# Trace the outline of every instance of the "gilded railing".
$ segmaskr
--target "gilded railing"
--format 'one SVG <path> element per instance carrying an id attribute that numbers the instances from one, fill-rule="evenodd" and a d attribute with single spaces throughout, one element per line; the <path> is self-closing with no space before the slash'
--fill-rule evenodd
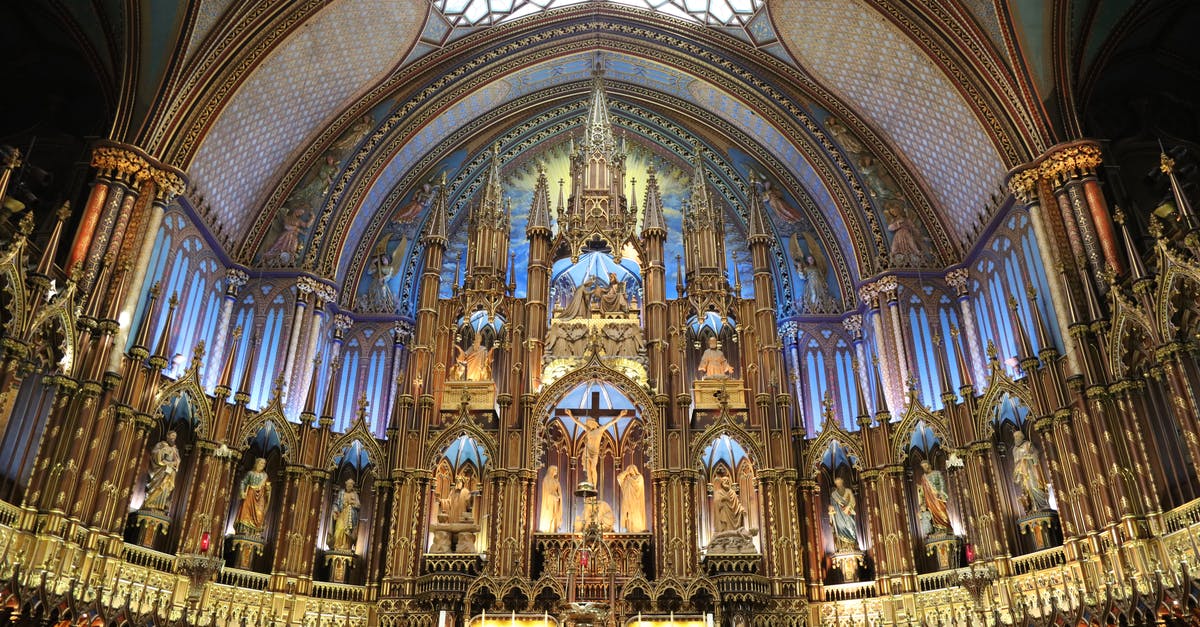
<path id="1" fill-rule="evenodd" d="M 1197 499 L 1171 510 L 1165 514 L 1163 519 L 1165 527 L 1168 532 L 1173 532 L 1182 530 L 1195 524 L 1200 523 L 1200 499 Z"/>
<path id="2" fill-rule="evenodd" d="M 127 543 L 123 546 L 122 558 L 125 562 L 164 572 L 174 572 L 175 557 L 170 554 L 164 553 L 133 544 Z"/>
<path id="3" fill-rule="evenodd" d="M 859 582 L 829 585 L 823 586 L 824 599 L 827 601 L 841 601 L 861 599 L 876 596 L 876 585 L 874 581 L 868 581 L 866 582 Z"/>
<path id="4" fill-rule="evenodd" d="M 363 586 L 325 582 L 314 582 L 313 587 L 312 596 L 316 598 L 346 601 L 360 602 L 367 600 L 367 589 Z"/>
<path id="5" fill-rule="evenodd" d="M 1012 558 L 1012 564 L 1015 573 L 1022 574 L 1037 570 L 1052 568 L 1063 565 L 1066 561 L 1062 547 L 1055 547 Z"/>
<path id="6" fill-rule="evenodd" d="M 219 584 L 226 585 L 238 588 L 243 588 L 257 590 L 265 590 L 269 582 L 269 578 L 268 574 L 228 567 L 222 569 L 217 578 Z"/>

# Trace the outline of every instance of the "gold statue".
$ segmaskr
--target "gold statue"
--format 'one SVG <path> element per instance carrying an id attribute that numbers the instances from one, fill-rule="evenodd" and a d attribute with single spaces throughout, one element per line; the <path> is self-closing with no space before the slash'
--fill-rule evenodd
<path id="1" fill-rule="evenodd" d="M 492 356 L 495 346 L 485 348 L 482 344 L 482 333 L 475 332 L 471 347 L 465 350 L 455 344 L 457 354 L 456 361 L 458 379 L 468 381 L 489 381 L 492 377 Z"/>
<path id="2" fill-rule="evenodd" d="M 645 485 L 643 476 L 637 466 L 632 464 L 617 474 L 617 481 L 621 490 L 621 506 L 624 531 L 631 533 L 640 533 L 646 531 Z"/>
<path id="3" fill-rule="evenodd" d="M 704 352 L 699 364 L 698 370 L 702 380 L 718 380 L 729 379 L 734 370 L 718 346 L 717 338 L 710 336 L 707 342 L 707 348 Z"/>
<path id="4" fill-rule="evenodd" d="M 252 536 L 261 536 L 265 526 L 266 516 L 270 498 L 271 486 L 266 471 L 266 460 L 260 457 L 256 459 L 251 470 L 245 474 L 240 484 L 239 495 L 241 502 L 236 515 L 234 523 L 235 530 L 239 535 Z"/>
<path id="5" fill-rule="evenodd" d="M 172 493 L 175 487 L 176 479 L 180 464 L 180 456 L 176 443 L 177 435 L 175 431 L 167 432 L 166 439 L 157 443 L 151 450 L 149 465 L 149 474 L 146 486 L 146 492 L 142 510 L 165 512 L 170 506 Z"/>
<path id="6" fill-rule="evenodd" d="M 335 551 L 353 551 L 357 543 L 359 515 L 361 506 L 360 499 L 353 479 L 347 479 L 343 488 L 339 490 L 333 502 L 331 526 L 329 537 L 330 548 Z"/>
<path id="7" fill-rule="evenodd" d="M 565 410 L 568 419 L 584 431 L 583 436 L 584 444 L 581 461 L 585 472 L 585 480 L 593 486 L 597 486 L 598 470 L 598 464 L 600 456 L 600 447 L 604 432 L 608 429 L 616 426 L 620 420 L 628 415 L 628 410 L 622 410 L 614 420 L 602 427 L 595 417 L 588 417 L 586 421 L 582 422 L 575 418 L 570 410 Z"/>
<path id="8" fill-rule="evenodd" d="M 558 465 L 549 465 L 541 486 L 541 499 L 538 531 L 546 533 L 558 533 L 562 518 L 562 496 Z"/>

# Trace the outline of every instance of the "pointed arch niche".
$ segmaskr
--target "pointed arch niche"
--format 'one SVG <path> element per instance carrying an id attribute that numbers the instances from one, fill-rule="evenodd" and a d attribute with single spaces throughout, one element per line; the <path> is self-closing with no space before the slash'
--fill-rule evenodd
<path id="1" fill-rule="evenodd" d="M 429 541 L 425 551 L 430 554 L 469 554 L 484 553 L 487 546 L 486 525 L 483 504 L 489 502 L 486 493 L 488 486 L 485 477 L 489 460 L 492 456 L 485 444 L 474 434 L 463 431 L 441 447 L 433 465 L 432 499 Z"/>
<path id="2" fill-rule="evenodd" d="M 647 515 L 652 502 L 648 488 L 648 430 L 636 403 L 615 384 L 600 378 L 589 378 L 570 388 L 547 413 L 542 436 L 543 463 L 538 472 L 538 531 L 545 533 L 566 533 L 581 529 L 589 507 L 594 507 L 604 532 L 645 533 L 650 530 L 651 517 Z M 593 506 L 591 500 L 576 496 L 577 486 L 584 482 L 591 483 L 598 494 Z"/>
<path id="3" fill-rule="evenodd" d="M 742 553 L 747 552 L 735 546 L 741 542 L 729 542 L 728 537 L 741 536 L 753 543 L 754 553 L 761 553 L 760 530 L 762 517 L 756 472 L 757 464 L 739 440 L 727 432 L 722 432 L 707 442 L 700 454 L 700 464 L 704 473 L 705 507 L 701 508 L 699 535 L 699 544 L 709 553 Z"/>

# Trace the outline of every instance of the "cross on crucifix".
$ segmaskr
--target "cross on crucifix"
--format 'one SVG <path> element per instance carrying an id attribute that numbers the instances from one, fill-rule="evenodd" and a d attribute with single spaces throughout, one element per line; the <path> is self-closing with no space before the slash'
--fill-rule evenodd
<path id="1" fill-rule="evenodd" d="M 574 416 L 574 410 L 564 408 L 565 419 L 563 419 L 564 424 L 571 424 L 581 430 L 583 443 L 581 459 L 586 481 L 594 486 L 598 478 L 597 468 L 599 460 L 600 443 L 604 432 L 617 424 L 619 419 L 630 414 L 630 410 L 605 409 L 600 406 L 600 395 L 599 391 L 592 391 L 590 406 L 582 410 L 585 419 L 581 420 Z M 602 424 L 601 419 L 607 417 L 614 418 L 607 424 Z"/>

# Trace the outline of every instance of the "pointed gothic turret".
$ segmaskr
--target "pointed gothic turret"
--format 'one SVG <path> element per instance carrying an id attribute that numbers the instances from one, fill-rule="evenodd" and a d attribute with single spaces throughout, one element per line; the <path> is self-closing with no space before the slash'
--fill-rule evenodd
<path id="1" fill-rule="evenodd" d="M 703 310 L 715 309 L 726 313 L 727 305 L 720 303 L 728 297 L 729 287 L 726 267 L 725 238 L 723 211 L 710 199 L 702 149 L 699 144 L 695 144 L 690 198 L 684 206 L 683 217 L 684 255 L 688 294 L 699 298 Z"/>
<path id="2" fill-rule="evenodd" d="M 569 151 L 571 190 L 564 210 L 559 211 L 559 235 L 566 240 L 574 261 L 586 250 L 608 249 L 618 262 L 625 244 L 633 237 L 636 220 L 625 195 L 626 165 L 625 142 L 616 142 L 603 79 L 604 69 L 602 56 L 597 54 L 594 64 L 592 86 L 589 98 L 583 138 L 577 145 L 573 140 Z"/>
<path id="3" fill-rule="evenodd" d="M 643 238 L 652 231 L 661 232 L 665 237 L 667 228 L 663 211 L 663 205 L 654 165 L 650 164 L 647 168 L 647 177 L 644 201 L 644 216 L 642 232 Z"/>
<path id="4" fill-rule="evenodd" d="M 551 225 L 549 191 L 545 165 L 539 162 L 537 166 L 538 176 L 535 186 L 533 198 L 529 213 L 526 234 L 531 237 L 536 233 L 543 231 L 549 236 Z"/>
<path id="5" fill-rule="evenodd" d="M 441 180 L 433 199 L 430 218 L 423 239 L 426 244 L 437 243 L 444 248 L 448 240 L 448 201 L 446 187 L 446 177 L 444 171 L 441 176 Z"/>
<path id="6" fill-rule="evenodd" d="M 773 238 L 769 218 L 762 200 L 762 195 L 757 177 L 754 173 L 751 173 L 750 188 L 748 203 L 748 238 L 751 243 L 762 241 L 769 244 Z"/>

